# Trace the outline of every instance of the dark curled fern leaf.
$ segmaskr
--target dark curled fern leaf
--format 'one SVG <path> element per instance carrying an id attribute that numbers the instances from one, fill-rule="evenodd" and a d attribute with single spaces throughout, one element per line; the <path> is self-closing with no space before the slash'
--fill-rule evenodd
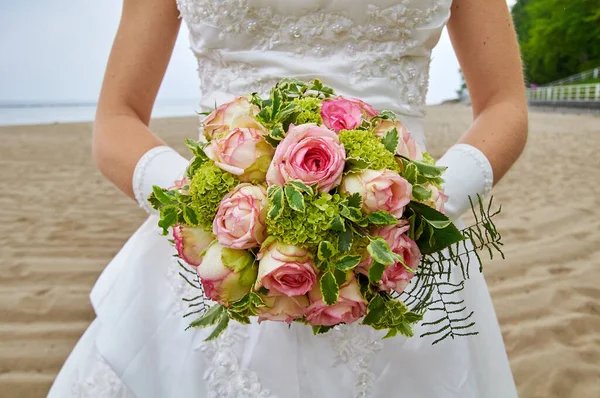
<path id="1" fill-rule="evenodd" d="M 471 207 L 474 220 L 473 224 L 465 228 L 461 232 L 466 239 L 452 245 L 442 252 L 424 255 L 420 265 L 410 285 L 402 294 L 394 294 L 394 298 L 404 301 L 410 310 L 421 314 L 428 310 L 437 314 L 432 320 L 421 324 L 425 328 L 420 337 L 433 337 L 432 344 L 436 344 L 448 338 L 476 335 L 475 323 L 472 319 L 475 312 L 470 312 L 464 300 L 457 299 L 457 294 L 464 289 L 466 280 L 470 278 L 470 269 L 475 260 L 479 265 L 479 272 L 482 270 L 480 252 L 487 252 L 491 260 L 498 252 L 503 259 L 501 235 L 492 219 L 501 212 L 501 207 L 493 211 L 493 197 L 485 207 L 481 197 L 478 196 L 475 202 L 470 198 Z M 452 273 L 459 273 L 451 278 Z"/>

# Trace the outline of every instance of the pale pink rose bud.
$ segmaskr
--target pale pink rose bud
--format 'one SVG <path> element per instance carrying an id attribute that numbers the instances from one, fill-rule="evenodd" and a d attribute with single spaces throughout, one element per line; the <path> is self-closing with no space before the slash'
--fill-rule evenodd
<path id="1" fill-rule="evenodd" d="M 266 305 L 267 306 L 258 308 L 259 313 L 258 318 L 259 323 L 265 320 L 291 323 L 296 319 L 301 318 L 309 304 L 309 301 L 306 295 L 290 297 L 283 295 L 279 296 L 261 296 Z"/>
<path id="2" fill-rule="evenodd" d="M 381 236 L 386 241 L 393 252 L 401 256 L 406 266 L 416 271 L 422 259 L 422 255 L 416 243 L 408 237 L 407 232 L 410 228 L 407 221 L 401 220 L 398 224 L 379 228 L 373 232 L 373 236 Z M 397 262 L 386 267 L 380 282 L 380 288 L 387 291 L 393 290 L 401 294 L 407 286 L 415 273 L 410 271 L 401 263 Z M 372 265 L 373 261 L 370 257 L 368 261 L 359 265 L 358 271 L 368 275 L 368 271 Z"/>
<path id="3" fill-rule="evenodd" d="M 321 105 L 321 115 L 324 126 L 338 133 L 342 130 L 353 130 L 361 124 L 363 115 L 361 108 L 353 102 L 343 98 L 336 98 L 324 100 Z"/>
<path id="4" fill-rule="evenodd" d="M 327 192 L 339 185 L 345 164 L 345 151 L 337 136 L 333 131 L 315 124 L 304 124 L 297 126 L 291 125 L 284 140 L 278 145 L 272 162 L 267 172 L 266 179 L 269 185 L 281 185 L 290 180 L 299 180 L 308 185 L 318 184 L 319 191 Z"/>
<path id="5" fill-rule="evenodd" d="M 218 207 L 213 224 L 213 233 L 221 245 L 226 247 L 238 249 L 246 249 L 259 246 L 266 239 L 265 226 L 265 221 L 268 201 L 265 187 L 260 185 L 258 186 L 247 183 L 242 183 L 237 186 L 224 197 Z"/>
<path id="6" fill-rule="evenodd" d="M 333 326 L 341 323 L 350 324 L 356 321 L 366 314 L 367 302 L 361 294 L 359 285 L 355 277 L 351 273 L 351 277 L 340 289 L 337 303 L 330 306 L 324 303 L 319 285 L 317 283 L 309 293 L 310 304 L 306 311 L 305 315 L 308 322 L 312 325 L 329 326 Z"/>
<path id="7" fill-rule="evenodd" d="M 396 148 L 396 154 L 403 156 L 409 159 L 419 161 L 423 160 L 423 151 L 405 126 L 398 120 L 386 120 L 380 119 L 375 122 L 374 134 L 381 138 L 394 128 L 397 130 L 399 139 L 398 140 L 398 144 Z"/>
<path id="8" fill-rule="evenodd" d="M 312 288 L 316 280 L 316 271 L 311 254 L 307 249 L 279 242 L 273 238 L 268 238 L 263 245 L 257 257 L 259 261 L 259 268 L 258 275 L 255 286 L 255 290 L 259 290 L 263 287 L 269 291 L 269 296 L 277 295 L 298 296 L 305 294 Z"/>
<path id="9" fill-rule="evenodd" d="M 255 105 L 250 103 L 248 99 L 244 97 L 238 97 L 232 101 L 222 105 L 203 119 L 200 123 L 202 127 L 203 133 L 207 140 L 211 140 L 227 133 L 234 128 L 247 128 L 264 129 L 262 125 L 254 118 L 261 110 Z"/>
<path id="10" fill-rule="evenodd" d="M 257 270 L 256 262 L 254 256 L 246 250 L 233 249 L 224 247 L 217 242 L 213 242 L 208 248 L 200 265 L 196 269 L 205 293 L 207 297 L 227 307 L 232 303 L 243 298 L 245 294 L 249 293 L 256 280 Z"/>
<path id="11" fill-rule="evenodd" d="M 243 182 L 264 181 L 268 169 L 274 153 L 273 147 L 262 138 L 266 131 L 262 129 L 248 128 L 235 128 L 229 132 L 213 139 L 210 143 L 204 150 L 207 157 L 215 162 L 218 167 L 232 174 L 237 176 L 239 180 Z"/>
<path id="12" fill-rule="evenodd" d="M 395 171 L 387 170 L 381 170 L 377 171 L 367 169 L 360 172 L 347 175 L 342 181 L 341 189 L 350 194 L 359 193 L 363 201 L 363 209 L 366 213 L 370 213 L 382 210 L 391 213 L 395 218 L 400 218 L 406 205 L 410 202 L 412 194 L 412 185 Z"/>
<path id="13" fill-rule="evenodd" d="M 180 258 L 184 260 L 188 264 L 192 266 L 198 266 L 202 260 L 202 254 L 204 251 L 216 238 L 211 233 L 206 231 L 201 227 L 194 227 L 179 225 L 179 224 L 173 227 L 173 237 L 176 249 Z"/>
<path id="14" fill-rule="evenodd" d="M 431 207 L 442 213 L 446 212 L 444 208 L 446 202 L 448 201 L 448 197 L 442 190 L 437 187 L 433 185 L 429 185 L 424 187 L 432 192 L 431 196 L 425 203 Z"/>

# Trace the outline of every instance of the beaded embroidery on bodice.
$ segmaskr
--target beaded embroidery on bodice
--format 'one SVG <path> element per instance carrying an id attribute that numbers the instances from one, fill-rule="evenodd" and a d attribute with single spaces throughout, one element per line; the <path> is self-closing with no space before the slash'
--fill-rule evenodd
<path id="1" fill-rule="evenodd" d="M 301 1 L 281 0 L 177 0 L 178 7 L 189 28 L 191 47 L 197 58 L 202 90 L 202 108 L 210 108 L 234 95 L 250 92 L 264 93 L 282 77 L 319 78 L 342 94 L 359 97 L 377 107 L 391 110 L 414 117 L 422 117 L 428 81 L 430 55 L 449 16 L 451 0 L 305 0 Z"/>

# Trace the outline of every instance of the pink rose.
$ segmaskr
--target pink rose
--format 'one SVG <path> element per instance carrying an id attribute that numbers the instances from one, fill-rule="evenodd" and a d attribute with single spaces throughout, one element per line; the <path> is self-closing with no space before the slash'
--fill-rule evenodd
<path id="1" fill-rule="evenodd" d="M 398 120 L 387 120 L 379 119 L 375 124 L 374 133 L 380 138 L 393 129 L 396 128 L 399 137 L 398 144 L 396 148 L 396 154 L 400 155 L 412 160 L 416 160 L 420 161 L 423 160 L 423 152 L 406 127 Z"/>
<path id="2" fill-rule="evenodd" d="M 264 129 L 262 125 L 254 118 L 261 110 L 255 105 L 250 103 L 248 99 L 244 97 L 238 97 L 232 101 L 222 105 L 202 120 L 201 124 L 204 136 L 209 140 L 217 138 L 235 128 L 247 128 Z"/>
<path id="3" fill-rule="evenodd" d="M 361 294 L 359 284 L 353 275 L 340 289 L 337 303 L 330 306 L 324 303 L 319 285 L 317 283 L 309 293 L 310 305 L 306 310 L 306 319 L 311 325 L 332 326 L 342 323 L 350 324 L 356 321 L 366 314 L 367 302 Z"/>
<path id="4" fill-rule="evenodd" d="M 316 271 L 312 257 L 309 251 L 303 248 L 279 242 L 273 238 L 269 238 L 263 245 L 257 257 L 259 261 L 259 268 L 258 275 L 255 286 L 255 291 L 263 287 L 269 290 L 269 296 L 277 295 L 298 296 L 305 294 L 312 288 L 316 280 Z"/>
<path id="5" fill-rule="evenodd" d="M 266 307 L 259 307 L 258 310 L 259 313 L 258 318 L 259 323 L 265 320 L 291 323 L 296 319 L 301 318 L 304 314 L 306 308 L 310 304 L 308 299 L 305 295 L 292 297 L 284 296 L 263 296 L 262 298 L 266 305 Z"/>
<path id="6" fill-rule="evenodd" d="M 202 227 L 193 227 L 181 225 L 179 224 L 173 227 L 173 237 L 176 249 L 180 258 L 184 260 L 188 264 L 192 266 L 198 266 L 202 260 L 202 254 L 207 247 L 215 240 L 213 235 L 209 232 L 205 231 Z"/>
<path id="7" fill-rule="evenodd" d="M 383 227 L 375 230 L 373 235 L 383 237 L 393 252 L 401 256 L 405 265 L 411 269 L 416 270 L 422 258 L 421 253 L 416 243 L 408 237 L 406 233 L 410 228 L 407 221 L 401 220 L 399 224 Z M 401 263 L 397 262 L 386 267 L 380 283 L 380 288 L 387 291 L 391 289 L 401 294 L 407 286 L 415 273 L 410 271 Z M 359 271 L 368 274 L 368 270 L 372 264 L 372 257 L 366 264 L 361 264 Z"/>
<path id="8" fill-rule="evenodd" d="M 412 194 L 412 185 L 395 171 L 385 170 L 376 171 L 367 169 L 355 174 L 350 174 L 345 177 L 342 182 L 342 190 L 350 194 L 359 193 L 363 200 L 363 209 L 367 214 L 381 210 L 391 213 L 396 218 L 401 218 L 405 206 L 410 202 Z"/>
<path id="9" fill-rule="evenodd" d="M 424 188 L 430 189 L 432 193 L 431 197 L 424 203 L 442 213 L 446 212 L 444 208 L 446 202 L 448 201 L 448 197 L 442 190 L 437 187 L 433 185 L 429 185 Z"/>
<path id="10" fill-rule="evenodd" d="M 217 210 L 213 224 L 213 233 L 221 245 L 226 247 L 238 249 L 246 249 L 258 246 L 266 239 L 265 228 L 265 222 L 267 203 L 266 189 L 262 186 L 257 186 L 247 183 L 242 183 L 237 186 L 223 198 Z"/>
<path id="11" fill-rule="evenodd" d="M 379 114 L 379 113 L 375 108 L 361 100 L 353 97 L 338 96 L 337 99 L 345 100 L 351 103 L 356 106 L 360 109 L 363 116 L 368 120 L 375 116 Z"/>
<path id="12" fill-rule="evenodd" d="M 266 131 L 262 129 L 250 128 L 236 128 L 214 139 L 209 143 L 204 150 L 207 157 L 215 162 L 218 167 L 232 174 L 238 176 L 239 180 L 244 182 L 259 181 L 263 181 L 272 159 L 274 151 L 273 147 L 262 138 Z"/>
<path id="13" fill-rule="evenodd" d="M 321 115 L 324 125 L 328 128 L 334 130 L 337 134 L 342 130 L 352 130 L 361 124 L 363 114 L 360 107 L 353 102 L 343 98 L 337 97 L 338 98 L 324 100 L 321 105 Z"/>
<path id="14" fill-rule="evenodd" d="M 281 185 L 290 180 L 299 180 L 308 185 L 318 184 L 319 190 L 326 192 L 340 184 L 345 163 L 345 151 L 337 136 L 333 131 L 315 124 L 304 124 L 297 126 L 291 125 L 284 140 L 278 145 L 272 162 L 265 177 L 269 185 Z"/>
<path id="15" fill-rule="evenodd" d="M 200 265 L 196 269 L 205 293 L 207 297 L 227 307 L 232 303 L 243 298 L 245 294 L 249 293 L 256 279 L 257 269 L 253 255 L 247 251 L 228 248 L 224 247 L 217 242 L 213 242 L 208 248 Z"/>

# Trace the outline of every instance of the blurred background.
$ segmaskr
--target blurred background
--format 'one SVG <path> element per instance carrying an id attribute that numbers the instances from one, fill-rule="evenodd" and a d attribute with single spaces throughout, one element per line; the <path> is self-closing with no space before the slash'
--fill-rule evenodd
<path id="1" fill-rule="evenodd" d="M 19 2 L 0 0 L 0 271 L 0 397 L 44 397 L 67 355 L 94 316 L 88 295 L 100 272 L 144 219 L 146 214 L 99 175 L 91 157 L 90 141 L 91 125 L 104 69 L 120 16 L 121 0 L 60 0 Z M 497 223 L 504 236 L 506 260 L 496 259 L 486 263 L 485 273 L 496 308 L 518 389 L 522 397 L 600 397 L 600 190 L 596 176 L 600 169 L 600 115 L 600 3 L 596 0 L 508 0 L 522 49 L 530 107 L 530 133 L 528 146 L 517 164 L 494 190 L 495 200 L 504 206 Z M 471 125 L 469 97 L 446 31 L 433 53 L 426 125 L 430 152 L 437 158 Z M 197 134 L 198 81 L 195 60 L 188 48 L 187 31 L 183 26 L 158 99 L 151 128 L 169 144 L 184 153 L 183 139 Z"/>
<path id="2" fill-rule="evenodd" d="M 0 8 L 0 48 L 2 52 L 0 59 L 0 124 L 21 124 L 92 120 L 106 62 L 119 21 L 122 0 L 84 1 L 67 0 L 14 2 L 2 0 Z M 180 30 L 179 37 L 154 110 L 154 117 L 192 116 L 198 105 L 199 86 L 196 61 L 189 49 L 188 34 L 185 27 Z M 433 104 L 456 97 L 456 91 L 460 81 L 458 63 L 454 55 L 448 36 L 445 32 L 434 53 L 431 71 L 431 88 L 426 102 Z"/>

